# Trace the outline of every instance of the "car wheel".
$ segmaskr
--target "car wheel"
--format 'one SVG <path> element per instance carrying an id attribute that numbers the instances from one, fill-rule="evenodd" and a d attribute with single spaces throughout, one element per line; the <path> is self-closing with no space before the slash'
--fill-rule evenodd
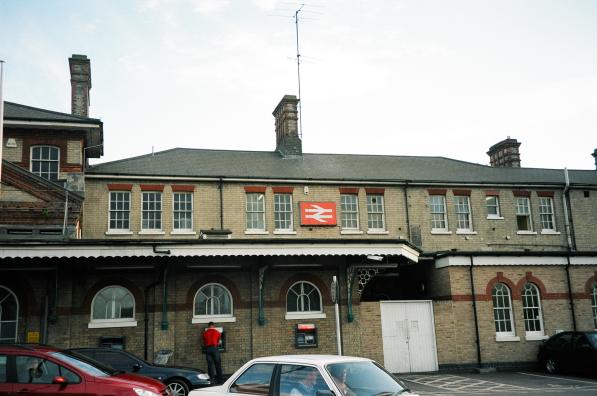
<path id="1" fill-rule="evenodd" d="M 551 374 L 555 374 L 557 371 L 557 366 L 555 358 L 551 357 L 548 357 L 545 361 L 545 369 L 547 373 Z"/>
<path id="2" fill-rule="evenodd" d="M 185 382 L 181 380 L 172 380 L 167 383 L 167 387 L 170 389 L 172 396 L 187 396 L 188 392 L 189 392 L 189 388 Z"/>

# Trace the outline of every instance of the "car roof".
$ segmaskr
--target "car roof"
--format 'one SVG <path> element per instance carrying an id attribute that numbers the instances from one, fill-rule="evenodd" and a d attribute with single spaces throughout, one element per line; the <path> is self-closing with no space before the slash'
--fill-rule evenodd
<path id="1" fill-rule="evenodd" d="M 61 349 L 47 345 L 39 344 L 0 344 L 0 349 L 4 351 L 10 350 L 13 351 L 26 351 L 47 352 L 56 352 L 61 350 Z"/>
<path id="2" fill-rule="evenodd" d="M 370 359 L 358 357 L 334 355 L 311 354 L 309 355 L 283 355 L 262 357 L 253 359 L 251 362 L 271 362 L 292 363 L 322 365 L 333 363 L 343 363 L 361 361 L 371 361 Z"/>

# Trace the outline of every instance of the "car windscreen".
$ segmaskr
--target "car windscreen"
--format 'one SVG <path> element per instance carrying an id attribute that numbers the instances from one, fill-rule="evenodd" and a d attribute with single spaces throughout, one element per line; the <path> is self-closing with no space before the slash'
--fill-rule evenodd
<path id="1" fill-rule="evenodd" d="M 90 375 L 97 376 L 108 376 L 116 374 L 118 372 L 112 368 L 83 355 L 72 351 L 60 351 L 51 353 L 51 355 L 57 359 L 69 364 Z"/>
<path id="2" fill-rule="evenodd" d="M 337 386 L 347 395 L 355 394 L 359 396 L 390 396 L 397 395 L 408 390 L 405 385 L 374 362 L 368 361 L 360 361 L 358 362 L 346 362 L 329 364 L 325 367 L 332 377 Z"/>
<path id="3" fill-rule="evenodd" d="M 597 348 L 597 332 L 588 332 L 590 333 L 586 333 L 586 335 L 589 340 L 589 341 L 593 346 L 593 347 Z"/>

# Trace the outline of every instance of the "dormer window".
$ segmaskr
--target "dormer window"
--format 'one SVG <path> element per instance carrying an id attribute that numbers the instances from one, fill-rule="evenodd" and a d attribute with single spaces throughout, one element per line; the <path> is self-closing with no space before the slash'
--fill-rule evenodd
<path id="1" fill-rule="evenodd" d="M 58 180 L 59 174 L 59 148 L 52 146 L 35 146 L 31 148 L 31 172 L 46 179 L 54 181 Z"/>

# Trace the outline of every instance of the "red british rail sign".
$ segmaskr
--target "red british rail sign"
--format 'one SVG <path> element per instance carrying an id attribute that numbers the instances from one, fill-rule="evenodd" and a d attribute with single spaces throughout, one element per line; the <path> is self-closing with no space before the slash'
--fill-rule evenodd
<path id="1" fill-rule="evenodd" d="M 333 202 L 300 202 L 301 221 L 301 225 L 318 226 L 332 226 L 337 224 L 336 211 L 336 204 Z"/>

